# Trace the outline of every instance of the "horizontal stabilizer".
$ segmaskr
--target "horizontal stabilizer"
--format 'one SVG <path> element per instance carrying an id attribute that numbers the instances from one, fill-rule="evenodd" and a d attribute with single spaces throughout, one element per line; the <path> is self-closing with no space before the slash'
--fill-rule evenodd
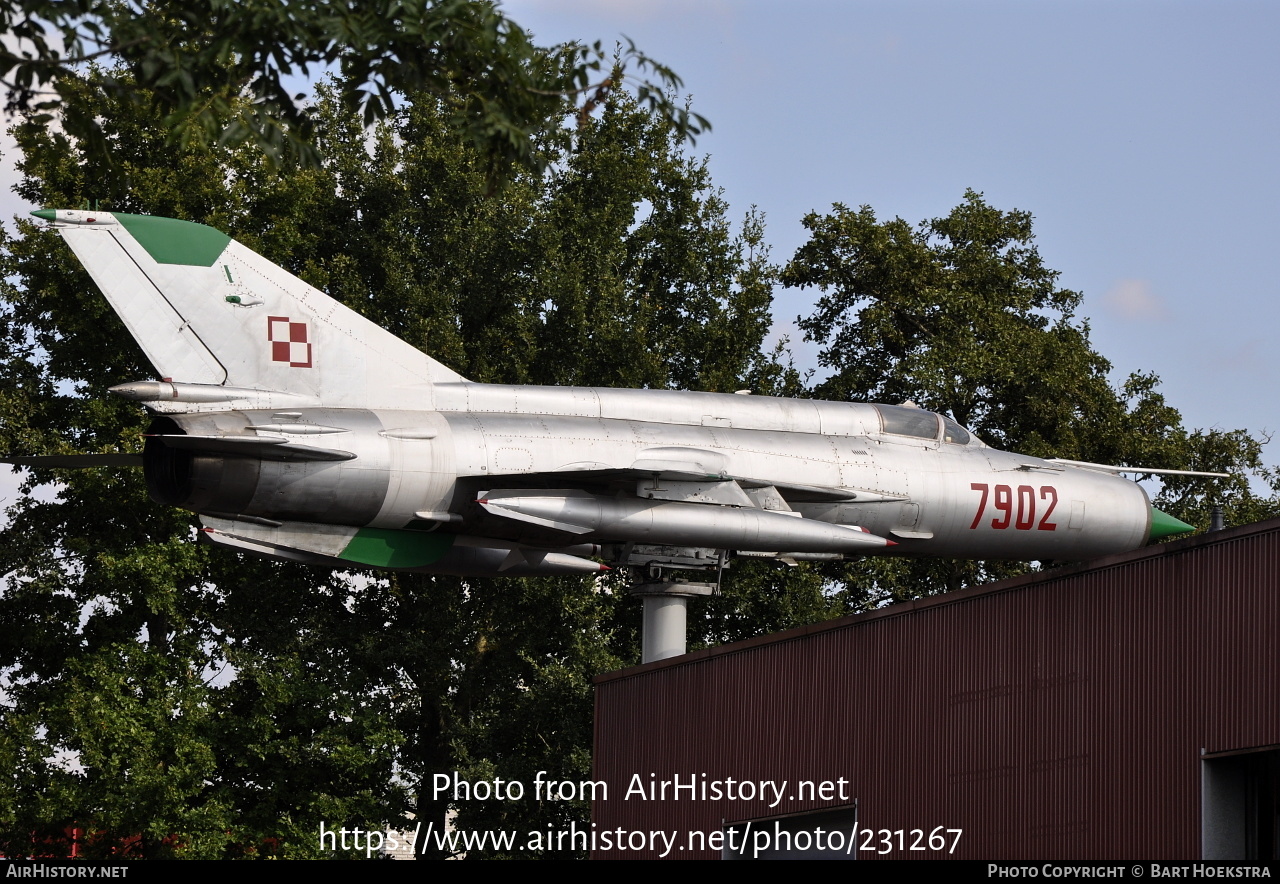
<path id="1" fill-rule="evenodd" d="M 569 552 L 531 548 L 500 540 L 432 532 L 291 522 L 273 524 L 203 515 L 203 539 L 214 544 L 267 559 L 340 568 L 371 567 L 418 572 L 482 576 L 588 575 L 608 570 L 606 566 L 571 553 L 587 552 L 594 548 L 571 547 Z"/>
<path id="2" fill-rule="evenodd" d="M 138 381 L 110 387 L 109 392 L 129 400 L 143 403 L 151 409 L 164 412 L 186 412 L 206 407 L 212 410 L 231 407 L 264 410 L 313 406 L 321 404 L 318 397 L 271 390 L 210 384 L 179 383 L 155 381 Z"/>
<path id="3" fill-rule="evenodd" d="M 328 566 L 337 566 L 342 564 L 322 555 L 295 548 L 274 544 L 265 543 L 239 535 L 206 527 L 200 536 L 209 543 L 260 558 L 311 565 Z"/>

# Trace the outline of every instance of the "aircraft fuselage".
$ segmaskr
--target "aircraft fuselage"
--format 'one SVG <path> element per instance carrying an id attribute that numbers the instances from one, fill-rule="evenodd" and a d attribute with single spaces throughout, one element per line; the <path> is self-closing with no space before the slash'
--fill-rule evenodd
<path id="1" fill-rule="evenodd" d="M 255 555 L 333 567 L 358 566 L 457 574 L 594 573 L 611 564 L 654 568 L 719 568 L 735 555 L 771 556 L 795 562 L 884 554 L 1044 560 L 1083 559 L 1130 549 L 1190 527 L 1152 510 L 1142 488 L 1115 475 L 1125 467 L 1059 463 L 992 450 L 949 418 L 911 407 L 676 391 L 476 384 L 214 228 L 177 219 L 84 210 L 46 209 L 33 213 L 59 230 L 162 378 L 122 384 L 112 391 L 145 406 L 155 417 L 141 460 L 154 499 L 199 513 L 208 541 Z M 120 453 L 10 458 L 26 466 L 117 466 L 135 458 Z"/>
<path id="2" fill-rule="evenodd" d="M 1134 548 L 1147 542 L 1151 511 L 1142 487 L 1118 477 L 991 449 L 971 436 L 963 442 L 947 441 L 942 420 L 920 410 L 919 416 L 937 422 L 932 437 L 885 432 L 881 408 L 874 405 L 689 392 L 462 384 L 436 384 L 434 411 L 309 408 L 290 410 L 203 411 L 171 415 L 176 431 L 197 437 L 237 437 L 268 440 L 355 455 L 348 459 L 269 459 L 229 452 L 193 450 L 176 455 L 187 461 L 181 485 L 172 477 L 173 448 L 148 460 L 148 477 L 156 498 L 212 516 L 403 530 L 432 529 L 554 549 L 574 543 L 679 542 L 662 535 L 637 536 L 606 514 L 582 524 L 575 534 L 477 504 L 486 492 L 573 492 L 591 494 L 616 510 L 620 499 L 669 501 L 695 507 L 711 523 L 721 508 L 755 508 L 820 523 L 854 526 L 898 544 L 861 552 L 986 558 L 1083 559 Z M 803 553 L 792 539 L 750 552 Z M 691 545 L 716 545 L 714 530 Z M 742 536 L 727 534 L 741 550 Z"/>

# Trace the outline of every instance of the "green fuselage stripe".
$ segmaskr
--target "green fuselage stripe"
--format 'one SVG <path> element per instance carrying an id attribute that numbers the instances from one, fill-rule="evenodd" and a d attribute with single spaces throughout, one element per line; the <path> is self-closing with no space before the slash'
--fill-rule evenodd
<path id="1" fill-rule="evenodd" d="M 377 567 L 394 568 L 411 568 L 434 564 L 446 554 L 453 544 L 455 535 L 365 527 L 360 529 L 340 554 L 339 558 L 355 563 Z"/>

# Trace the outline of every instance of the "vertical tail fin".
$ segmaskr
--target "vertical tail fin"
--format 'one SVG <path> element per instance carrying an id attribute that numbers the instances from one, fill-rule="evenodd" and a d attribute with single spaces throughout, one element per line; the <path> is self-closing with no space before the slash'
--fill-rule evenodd
<path id="1" fill-rule="evenodd" d="M 431 407 L 433 383 L 462 381 L 461 377 L 395 336 L 213 228 L 189 222 L 151 216 L 71 210 L 40 210 L 32 214 L 52 222 L 93 278 L 162 378 L 180 382 L 229 386 L 300 394 L 337 407 Z"/>

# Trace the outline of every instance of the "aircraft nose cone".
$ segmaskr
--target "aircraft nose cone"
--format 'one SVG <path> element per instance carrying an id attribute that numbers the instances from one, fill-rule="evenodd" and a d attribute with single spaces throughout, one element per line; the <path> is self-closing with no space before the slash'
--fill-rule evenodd
<path id="1" fill-rule="evenodd" d="M 32 211 L 30 214 L 34 216 L 45 220 L 52 221 L 56 220 L 56 211 L 51 209 L 42 209 L 40 210 Z"/>
<path id="2" fill-rule="evenodd" d="M 1170 515 L 1152 507 L 1151 511 L 1152 516 L 1149 541 L 1154 541 L 1175 535 L 1195 531 L 1194 527 Z"/>

